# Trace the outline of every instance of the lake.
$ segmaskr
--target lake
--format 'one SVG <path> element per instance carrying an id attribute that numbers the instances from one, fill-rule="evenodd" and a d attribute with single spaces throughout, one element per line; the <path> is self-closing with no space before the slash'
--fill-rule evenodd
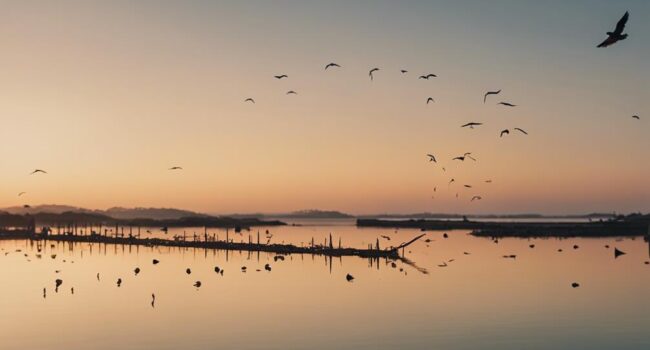
<path id="1" fill-rule="evenodd" d="M 406 261 L 371 260 L 357 257 L 330 258 L 307 255 L 288 255 L 284 261 L 274 261 L 275 254 L 179 248 L 33 242 L 25 240 L 0 241 L 0 278 L 2 285 L 0 329 L 3 349 L 452 349 L 650 349 L 650 264 L 650 244 L 641 238 L 567 239 L 491 239 L 473 237 L 466 231 L 449 231 L 446 239 L 441 232 L 427 232 L 427 236 L 405 250 Z M 357 228 L 351 220 L 301 220 L 294 226 L 259 228 L 261 240 L 299 244 L 321 243 L 331 235 L 336 244 L 340 238 L 342 245 L 363 248 L 378 241 L 382 247 L 395 246 L 420 234 L 418 230 Z M 141 235 L 161 236 L 203 234 L 203 228 L 173 229 L 166 235 L 156 227 Z M 258 228 L 238 235 L 230 230 L 229 237 L 247 242 L 249 233 L 256 239 Z M 627 253 L 615 260 L 614 247 Z M 207 230 L 224 239 L 224 230 Z M 214 272 L 215 265 L 224 270 L 223 276 Z M 55 279 L 64 281 L 55 293 Z M 345 278 L 348 273 L 355 277 L 350 283 Z M 136 277 L 133 269 L 142 269 Z M 503 255 L 517 255 L 514 260 Z M 269 263 L 271 271 L 263 269 Z"/>

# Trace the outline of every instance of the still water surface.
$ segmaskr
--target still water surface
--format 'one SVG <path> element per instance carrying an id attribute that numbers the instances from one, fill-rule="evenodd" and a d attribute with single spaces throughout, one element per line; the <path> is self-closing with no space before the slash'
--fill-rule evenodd
<path id="1" fill-rule="evenodd" d="M 416 349 L 650 349 L 650 264 L 650 245 L 642 239 L 501 239 L 497 244 L 488 239 L 471 237 L 467 231 L 450 231 L 446 240 L 441 232 L 428 232 L 429 244 L 421 240 L 405 252 L 412 265 L 398 261 L 395 269 L 386 260 L 372 261 L 356 257 L 332 258 L 294 255 L 275 263 L 274 254 L 190 249 L 59 243 L 41 245 L 41 258 L 36 258 L 38 244 L 22 240 L 0 242 L 0 278 L 2 282 L 0 330 L 1 349 Z M 379 238 L 381 246 L 396 245 L 421 233 L 417 230 L 357 229 L 352 221 L 315 220 L 299 222 L 303 226 L 268 227 L 272 242 L 294 243 L 323 242 L 330 233 L 345 246 L 366 247 L 383 234 L 392 239 Z M 203 229 L 185 228 L 167 234 L 203 234 Z M 613 247 L 624 250 L 627 254 L 614 260 Z M 56 278 L 64 280 L 57 294 L 54 289 Z M 215 265 L 225 270 L 223 276 L 214 273 Z M 213 234 L 225 238 L 225 231 L 209 230 Z M 165 236 L 158 229 L 152 229 L 151 236 Z M 345 280 L 347 272 L 356 277 L 352 283 Z M 248 241 L 248 232 L 233 239 Z M 502 259 L 502 255 L 517 254 L 516 259 Z M 137 277 L 133 271 L 138 266 L 142 270 Z M 199 289 L 192 285 L 197 281 L 203 282 Z M 123 280 L 121 287 L 115 285 L 118 278 Z M 268 262 L 273 271 L 263 270 Z M 259 233 L 266 240 L 265 227 Z M 152 308 L 152 292 L 157 296 Z M 161 261 L 153 266 L 152 259 Z"/>

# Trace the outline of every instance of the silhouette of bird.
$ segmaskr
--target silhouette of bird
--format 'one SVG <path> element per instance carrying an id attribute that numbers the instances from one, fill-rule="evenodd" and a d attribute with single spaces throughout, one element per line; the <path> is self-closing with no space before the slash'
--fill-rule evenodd
<path id="1" fill-rule="evenodd" d="M 485 183 L 492 183 L 492 180 L 485 180 Z"/>
<path id="2" fill-rule="evenodd" d="M 529 248 L 531 248 L 531 249 L 535 247 L 535 244 L 531 244 L 530 243 Z"/>
<path id="3" fill-rule="evenodd" d="M 120 287 L 122 283 L 122 279 L 120 278 L 118 278 L 117 283 L 117 287 Z"/>
<path id="4" fill-rule="evenodd" d="M 292 94 L 297 95 L 297 92 L 293 91 L 295 90 L 291 90 L 286 93 L 288 95 Z"/>
<path id="5" fill-rule="evenodd" d="M 265 264 L 264 268 L 265 270 L 270 272 L 272 270 L 270 264 L 266 263 L 268 264 Z"/>
<path id="6" fill-rule="evenodd" d="M 526 135 L 528 135 L 528 133 L 524 130 L 520 128 L 514 128 L 514 130 L 516 130 Z"/>
<path id="7" fill-rule="evenodd" d="M 465 160 L 465 156 L 458 156 L 451 159 L 454 160 L 458 160 L 463 161 Z"/>
<path id="8" fill-rule="evenodd" d="M 214 270 L 217 274 L 218 273 L 221 271 L 220 267 L 216 266 L 215 266 Z"/>
<path id="9" fill-rule="evenodd" d="M 191 274 L 191 270 L 192 269 L 188 268 L 187 267 L 186 272 L 188 275 Z"/>
<path id="10" fill-rule="evenodd" d="M 96 275 L 97 281 L 100 281 L 100 275 L 98 272 Z"/>
<path id="11" fill-rule="evenodd" d="M 332 63 L 334 62 L 330 63 L 325 66 L 325 70 L 329 69 L 327 68 L 335 67 L 340 68 L 341 66 L 336 63 Z"/>
<path id="12" fill-rule="evenodd" d="M 31 206 L 26 204 L 22 206 L 24 207 L 22 208 L 27 208 L 25 209 L 31 208 Z"/>
<path id="13" fill-rule="evenodd" d="M 432 73 L 425 75 L 418 76 L 420 77 L 417 79 L 423 79 L 428 80 L 433 77 L 438 77 L 434 74 L 430 74 Z"/>
<path id="14" fill-rule="evenodd" d="M 156 265 L 157 264 L 161 261 L 158 261 L 160 260 L 154 259 L 152 260 L 152 264 Z"/>
<path id="15" fill-rule="evenodd" d="M 274 76 L 277 80 L 278 79 L 288 78 L 288 75 L 284 74 L 280 75 L 276 75 Z"/>
<path id="16" fill-rule="evenodd" d="M 573 245 L 573 249 L 577 249 L 580 247 L 577 245 Z"/>
<path id="17" fill-rule="evenodd" d="M 446 238 L 444 239 L 448 238 L 448 234 L 447 233 L 443 233 L 443 238 Z"/>
<path id="18" fill-rule="evenodd" d="M 169 170 L 183 170 L 183 168 L 179 166 L 174 166 L 168 169 Z"/>
<path id="19" fill-rule="evenodd" d="M 434 155 L 430 154 L 427 154 L 428 158 L 429 156 L 429 161 L 432 162 L 436 163 L 437 161 Z"/>
<path id="20" fill-rule="evenodd" d="M 617 248 L 614 249 L 614 254 L 615 258 L 617 258 L 622 255 L 625 255 L 626 253 L 622 251 Z"/>
<path id="21" fill-rule="evenodd" d="M 623 34 L 624 29 L 627 22 L 629 18 L 629 12 L 626 11 L 622 18 L 618 21 L 615 30 L 612 32 L 607 32 L 608 37 L 601 43 L 597 46 L 598 48 L 602 47 L 606 47 L 610 46 L 619 41 L 627 39 L 628 34 Z"/>
<path id="22" fill-rule="evenodd" d="M 472 201 L 476 200 L 480 200 L 483 198 L 480 196 L 473 196 L 471 200 Z"/>
<path id="23" fill-rule="evenodd" d="M 399 71 L 403 74 L 407 73 L 408 71 L 409 70 L 402 69 Z"/>
<path id="24" fill-rule="evenodd" d="M 55 292 L 58 292 L 58 287 L 62 285 L 63 281 L 62 279 L 56 279 L 55 282 Z"/>
<path id="25" fill-rule="evenodd" d="M 29 174 L 31 175 L 35 174 L 37 173 L 41 173 L 46 174 L 48 173 L 44 170 L 38 169 L 36 169 Z"/>
<path id="26" fill-rule="evenodd" d="M 241 268 L 242 272 L 246 272 L 247 268 L 246 266 L 242 266 Z"/>
<path id="27" fill-rule="evenodd" d="M 273 256 L 275 257 L 273 258 L 276 263 L 278 260 L 283 261 L 285 260 L 284 256 L 279 255 L 275 255 L 277 256 Z"/>
<path id="28" fill-rule="evenodd" d="M 639 120 L 640 120 L 640 117 L 637 115 L 633 115 L 632 118 Z"/>
<path id="29" fill-rule="evenodd" d="M 139 267 L 136 267 L 134 270 L 134 274 L 137 276 L 140 272 L 141 271 Z"/>
<path id="30" fill-rule="evenodd" d="M 576 288 L 580 286 L 580 284 L 576 282 L 574 282 L 571 284 L 572 288 Z"/>
<path id="31" fill-rule="evenodd" d="M 462 185 L 466 188 L 472 188 L 472 186 L 470 185 L 464 184 L 466 185 Z"/>
<path id="32" fill-rule="evenodd" d="M 243 101 L 245 102 L 250 102 L 254 104 L 255 104 L 255 100 L 252 98 L 248 98 Z"/>
<path id="33" fill-rule="evenodd" d="M 375 79 L 374 78 L 373 73 L 380 70 L 379 68 L 374 68 L 369 71 L 369 74 L 371 81 Z"/>
<path id="34" fill-rule="evenodd" d="M 500 137 L 503 137 L 504 134 L 508 135 L 511 132 L 507 129 L 505 129 L 500 132 Z"/>
<path id="35" fill-rule="evenodd" d="M 436 266 L 441 267 L 447 267 L 448 266 L 446 262 L 441 263 L 443 264 L 439 264 Z"/>
<path id="36" fill-rule="evenodd" d="M 483 123 L 473 122 L 469 122 L 471 123 L 467 123 L 461 126 L 461 128 L 468 127 L 472 128 L 472 130 L 475 126 L 479 126 L 484 124 Z"/>
<path id="37" fill-rule="evenodd" d="M 200 288 L 202 284 L 201 281 L 196 281 L 193 286 L 197 288 Z"/>
<path id="38" fill-rule="evenodd" d="M 497 104 L 509 107 L 514 107 L 517 106 L 508 102 L 500 102 Z"/>
<path id="39" fill-rule="evenodd" d="M 452 183 L 455 182 L 455 179 L 453 178 L 449 181 L 448 186 Z"/>
<path id="40" fill-rule="evenodd" d="M 435 102 L 433 98 L 432 97 L 428 97 L 426 103 L 427 105 L 432 102 Z"/>
<path id="41" fill-rule="evenodd" d="M 153 307 L 155 307 L 155 300 L 156 298 L 154 293 L 151 294 L 152 298 L 151 305 Z"/>
<path id="42" fill-rule="evenodd" d="M 494 91 L 489 91 L 484 94 L 484 103 L 485 103 L 488 96 L 491 95 L 496 95 L 500 93 L 501 92 L 501 88 L 500 90 Z"/>
<path id="43" fill-rule="evenodd" d="M 346 279 L 349 283 L 350 282 L 355 278 L 350 274 L 349 273 L 346 275 Z"/>
<path id="44" fill-rule="evenodd" d="M 27 193 L 25 192 L 20 192 L 18 195 L 19 197 Z"/>
<path id="45" fill-rule="evenodd" d="M 384 235 L 381 235 L 379 236 L 387 240 L 391 240 L 392 239 L 388 236 Z"/>
<path id="46" fill-rule="evenodd" d="M 462 155 L 465 157 L 469 158 L 474 161 L 475 161 L 477 160 L 470 155 L 473 153 L 469 152 L 466 152 Z"/>

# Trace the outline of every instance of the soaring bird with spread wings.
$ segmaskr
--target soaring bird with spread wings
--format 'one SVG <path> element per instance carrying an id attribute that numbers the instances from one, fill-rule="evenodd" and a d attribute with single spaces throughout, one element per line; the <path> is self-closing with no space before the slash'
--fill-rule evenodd
<path id="1" fill-rule="evenodd" d="M 619 41 L 627 39 L 628 34 L 623 34 L 624 29 L 627 22 L 629 18 L 629 12 L 626 12 L 623 16 L 618 22 L 614 31 L 612 32 L 607 32 L 608 37 L 601 43 L 596 47 L 606 47 L 610 46 Z"/>
<path id="2" fill-rule="evenodd" d="M 484 103 L 485 103 L 488 96 L 491 95 L 498 95 L 501 91 L 501 89 L 500 89 L 496 91 L 489 91 L 484 94 Z"/>

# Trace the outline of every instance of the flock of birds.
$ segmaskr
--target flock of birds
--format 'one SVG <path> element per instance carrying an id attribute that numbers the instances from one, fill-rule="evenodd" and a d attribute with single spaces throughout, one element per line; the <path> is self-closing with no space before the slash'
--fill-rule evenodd
<path id="1" fill-rule="evenodd" d="M 623 33 L 630 14 L 626 12 L 616 25 L 614 31 L 607 33 L 607 38 L 596 47 L 607 47 L 627 38 L 629 34 Z M 461 155 L 451 158 L 452 161 L 463 162 L 467 159 L 477 161 L 469 151 Z M 483 103 L 487 103 L 489 97 L 501 95 L 502 89 L 484 92 Z M 468 122 L 459 127 L 473 129 L 484 125 L 480 122 Z M 374 67 L 367 72 L 371 81 L 375 81 L 375 75 L 382 70 L 378 67 Z M 332 62 L 324 66 L 324 71 L 343 68 L 338 63 Z M 418 79 L 427 80 L 437 78 L 437 74 L 427 73 L 418 76 Z M 500 101 L 496 104 L 509 108 L 517 107 L 516 104 L 506 101 Z M 438 158 L 432 153 L 426 154 L 430 163 L 438 164 Z M 512 133 L 516 132 L 522 135 L 528 135 L 527 131 L 519 127 L 512 127 Z M 499 135 L 500 139 L 511 134 L 511 129 L 507 128 L 500 131 Z M 63 283 L 63 279 L 57 278 L 55 282 L 55 291 L 57 292 Z M 47 174 L 47 170 L 35 169 L 29 175 Z M 438 267 L 446 267 L 455 259 L 451 259 L 440 263 Z M 280 80 L 289 78 L 287 74 L 274 75 L 274 78 Z M 475 194 L 471 196 L 471 201 L 482 200 L 482 195 Z M 256 100 L 252 97 L 244 98 L 245 103 L 255 104 Z M 224 275 L 224 270 L 217 266 L 213 270 L 219 275 Z M 182 166 L 173 166 L 167 169 L 173 171 L 183 170 Z M 615 248 L 615 258 L 626 253 Z M 354 280 L 354 276 L 348 273 L 344 278 L 350 282 Z M 429 97 L 425 100 L 427 105 L 435 102 L 434 97 Z M 202 282 L 198 280 L 192 285 L 197 289 L 202 286 Z M 156 296 L 152 292 L 151 306 L 155 307 Z M 133 271 L 136 277 L 142 271 L 138 266 Z M 263 269 L 269 272 L 272 270 L 271 265 L 267 263 Z M 517 259 L 515 254 L 502 256 L 508 259 Z M 122 286 L 123 280 L 119 277 L 116 282 L 117 287 Z M 297 91 L 289 90 L 285 95 L 297 95 Z M 273 261 L 284 260 L 284 256 L 276 256 Z M 448 183 L 448 187 L 455 183 L 455 179 L 451 178 Z M 409 72 L 405 69 L 401 69 L 400 72 L 403 76 Z M 161 262 L 154 258 L 151 264 L 156 265 Z M 463 188 L 472 189 L 473 185 L 465 184 Z M 47 296 L 47 288 L 43 288 L 43 297 Z M 572 287 L 579 288 L 579 283 L 573 282 Z M 191 268 L 185 270 L 187 275 L 192 274 Z M 23 191 L 18 194 L 19 198 L 27 193 Z M 242 266 L 241 271 L 246 272 L 248 267 Z M 639 120 L 639 115 L 633 115 L 632 118 Z M 491 183 L 493 180 L 484 180 L 485 183 Z M 530 244 L 530 248 L 535 248 L 534 244 Z M 96 277 L 100 282 L 100 273 Z M 71 288 L 70 292 L 74 294 L 74 288 Z M 387 235 L 381 238 L 390 239 Z M 574 245 L 574 249 L 578 249 L 578 245 Z M 446 232 L 443 237 L 448 238 Z M 470 255 L 469 251 L 463 254 Z M 446 172 L 445 167 L 441 169 Z M 436 186 L 434 192 L 438 191 Z M 458 192 L 455 197 L 458 198 Z M 53 259 L 57 256 L 53 255 Z"/>
<path id="2" fill-rule="evenodd" d="M 611 32 L 607 32 L 607 38 L 596 47 L 608 47 L 619 41 L 625 40 L 628 36 L 624 31 L 629 18 L 629 12 L 626 12 L 617 23 L 615 29 Z M 499 137 L 502 138 L 515 133 L 525 136 L 529 134 L 527 131 L 520 127 L 504 128 L 499 133 Z M 487 103 L 489 97 L 500 95 L 503 89 L 486 91 L 483 97 L 483 103 Z M 452 161 L 458 161 L 463 162 L 467 158 L 476 161 L 476 158 L 472 157 L 471 152 L 467 152 L 462 155 L 451 158 Z M 474 129 L 483 125 L 483 123 L 471 121 L 460 126 L 462 128 Z M 325 71 L 342 68 L 341 65 L 335 62 L 330 62 L 323 67 Z M 374 67 L 368 71 L 369 80 L 374 81 L 376 73 L 382 70 L 378 67 Z M 418 79 L 425 80 L 429 80 L 438 77 L 435 73 L 427 73 L 418 76 Z M 500 101 L 496 104 L 509 108 L 517 107 L 516 104 L 506 101 Z M 469 196 L 471 202 L 480 200 L 484 197 L 478 193 L 474 193 Z M 432 152 L 426 155 L 431 163 L 438 163 L 438 159 Z M 278 80 L 287 79 L 290 77 L 286 74 L 279 74 L 272 76 Z M 167 169 L 170 171 L 180 171 L 184 169 L 180 166 L 173 166 Z M 47 171 L 40 169 L 36 169 L 29 174 L 33 175 L 38 173 L 47 174 Z M 244 98 L 244 102 L 255 104 L 256 102 L 253 97 Z M 425 104 L 435 103 L 434 97 L 428 97 Z M 297 95 L 298 93 L 294 90 L 290 90 L 285 93 L 288 95 Z M 448 188 L 457 181 L 451 177 L 448 183 Z M 400 73 L 403 75 L 410 71 L 401 68 Z M 475 186 L 465 184 L 464 188 L 471 189 Z M 632 118 L 640 121 L 639 115 L 633 115 Z M 23 196 L 27 192 L 21 191 L 18 196 Z M 493 180 L 484 180 L 485 183 L 491 183 Z M 446 172 L 446 167 L 442 166 L 442 171 Z M 456 191 L 456 198 L 459 199 L 459 193 Z M 437 193 L 437 185 L 433 190 Z M 29 204 L 23 207 L 28 208 Z M 436 198 L 434 194 L 431 198 Z"/>

